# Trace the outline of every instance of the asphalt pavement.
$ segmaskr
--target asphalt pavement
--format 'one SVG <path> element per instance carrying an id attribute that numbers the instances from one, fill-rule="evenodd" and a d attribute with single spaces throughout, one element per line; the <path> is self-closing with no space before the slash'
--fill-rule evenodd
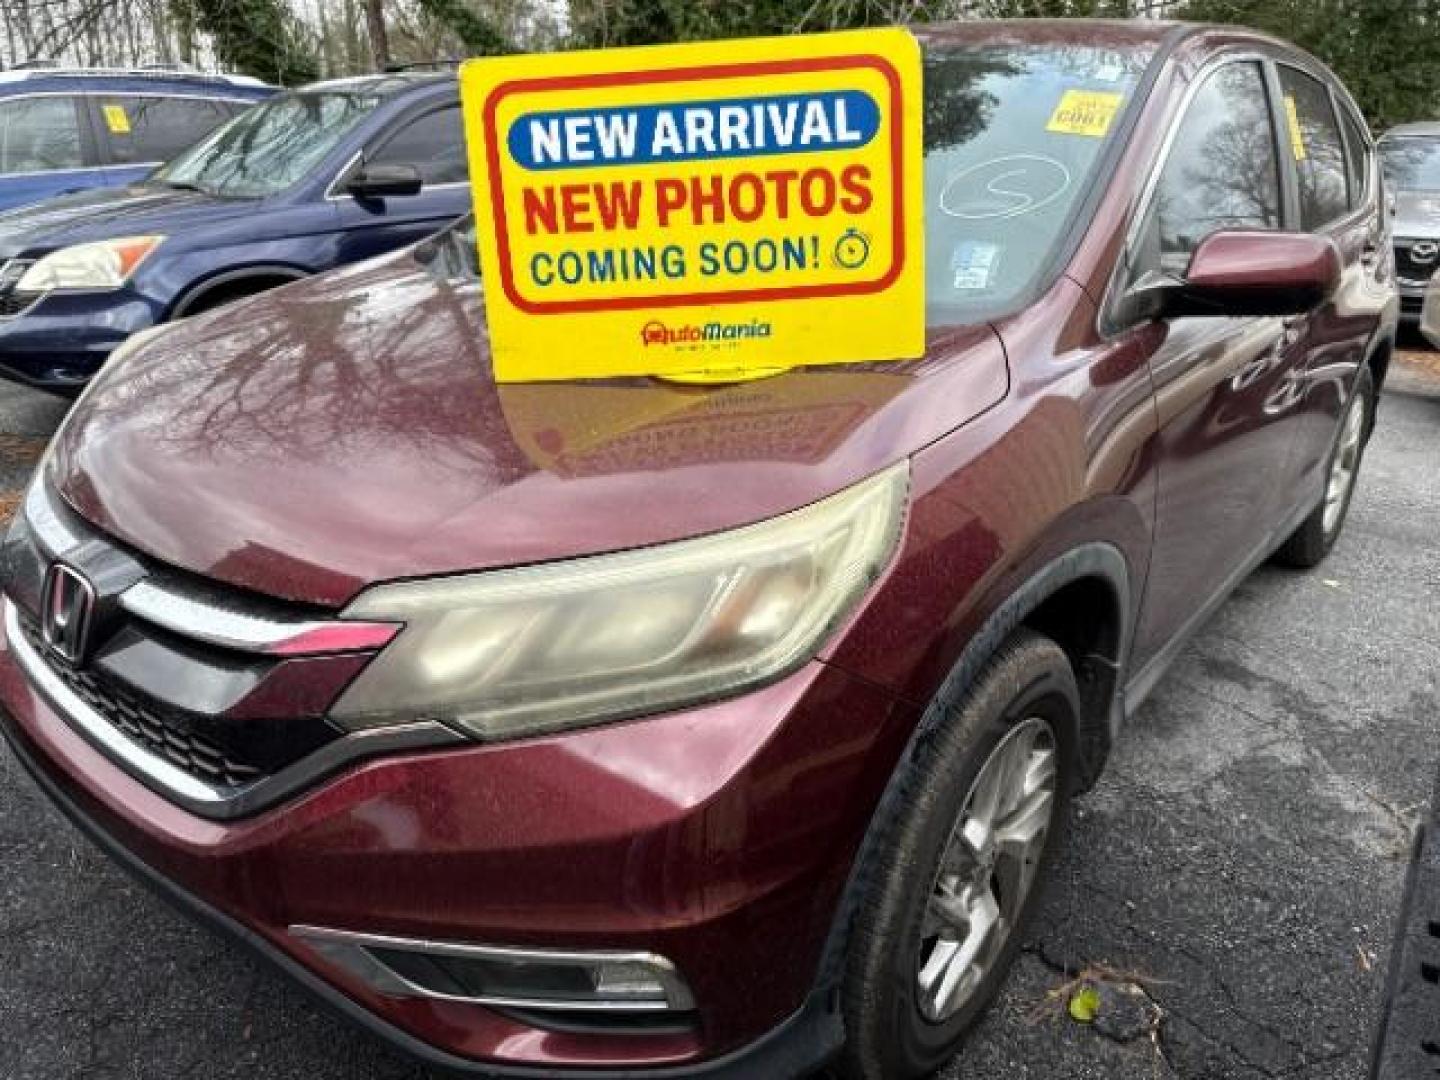
<path id="1" fill-rule="evenodd" d="M 1388 388 L 1345 535 L 1327 563 L 1309 574 L 1264 567 L 1243 584 L 1172 669 L 1117 747 L 1105 777 L 1078 806 L 1069 848 L 1051 876 L 1046 901 L 1005 993 L 944 1080 L 1065 1078 L 1225 1080 L 1292 1076 L 1313 1080 L 1363 1078 L 1413 823 L 1436 777 L 1440 673 L 1440 356 L 1417 353 L 1405 357 Z M 189 923 L 110 864 L 39 795 L 7 752 L 0 752 L 0 1076 L 7 1079 L 418 1080 L 427 1074 L 331 1016 L 251 956 Z M 0 515 L 8 513 L 64 403 L 0 383 Z M 1074 1021 L 1067 1004 L 1085 984 L 1101 995 L 1096 1023 Z"/>

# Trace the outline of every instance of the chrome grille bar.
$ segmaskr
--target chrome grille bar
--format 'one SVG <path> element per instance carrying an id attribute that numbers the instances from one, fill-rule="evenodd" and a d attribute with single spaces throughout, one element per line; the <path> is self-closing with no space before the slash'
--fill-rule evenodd
<path id="1" fill-rule="evenodd" d="M 307 655 L 376 649 L 388 643 L 399 629 L 397 624 L 338 620 L 281 620 L 229 608 L 179 592 L 146 578 L 120 594 L 120 603 L 129 613 L 168 630 L 214 646 L 270 655 Z"/>

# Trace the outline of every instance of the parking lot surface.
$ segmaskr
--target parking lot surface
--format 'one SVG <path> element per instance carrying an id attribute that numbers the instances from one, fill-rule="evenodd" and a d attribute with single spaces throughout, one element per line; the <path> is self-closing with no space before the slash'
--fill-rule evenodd
<path id="1" fill-rule="evenodd" d="M 1360 1078 L 1364 1073 L 1413 821 L 1436 776 L 1440 676 L 1440 364 L 1434 354 L 1412 354 L 1396 366 L 1345 535 L 1327 563 L 1310 574 L 1265 567 L 1245 582 L 1186 652 L 1129 729 L 1096 790 L 1079 803 L 1069 844 L 1006 992 L 945 1079 L 972 1078 Z M 108 862 L 43 800 L 5 749 L 0 753 L 0 1077 L 15 1080 L 74 1078 L 286 1078 L 368 1080 L 424 1077 L 425 1072 L 325 1013 L 290 984 L 237 948 L 190 924 Z M 0 512 L 6 515 L 65 405 L 42 395 L 0 383 Z M 1067 1012 L 1078 978 L 1088 979 L 1102 993 L 1099 1022 L 1080 1025 Z"/>

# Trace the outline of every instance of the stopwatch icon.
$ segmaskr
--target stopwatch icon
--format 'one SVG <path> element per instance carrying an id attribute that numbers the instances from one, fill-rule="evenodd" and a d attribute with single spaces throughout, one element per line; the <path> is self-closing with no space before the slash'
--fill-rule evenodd
<path id="1" fill-rule="evenodd" d="M 833 253 L 834 261 L 843 268 L 853 270 L 863 266 L 869 257 L 871 248 L 869 238 L 857 229 L 852 227 L 845 230 L 836 242 Z"/>

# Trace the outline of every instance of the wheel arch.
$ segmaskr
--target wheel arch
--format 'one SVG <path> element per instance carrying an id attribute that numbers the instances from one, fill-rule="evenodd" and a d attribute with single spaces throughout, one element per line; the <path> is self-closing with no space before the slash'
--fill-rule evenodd
<path id="1" fill-rule="evenodd" d="M 1070 658 L 1083 699 L 1082 760 L 1087 788 L 1098 776 L 1121 721 L 1120 700 L 1121 673 L 1133 632 L 1133 597 L 1128 562 L 1120 549 L 1109 542 L 1093 541 L 1077 545 L 1034 570 L 996 605 L 968 641 L 929 701 L 919 724 L 896 767 L 908 760 L 915 747 L 961 699 L 985 663 L 1013 632 L 1024 625 L 1056 641 Z"/>
<path id="2" fill-rule="evenodd" d="M 260 263 L 220 271 L 187 286 L 167 313 L 166 321 L 184 317 L 195 312 L 208 295 L 242 286 L 238 294 L 243 295 L 243 285 L 252 284 L 257 285 L 256 292 L 311 276 L 308 270 L 291 264 L 279 263 Z M 263 281 L 271 283 L 262 286 Z"/>
<path id="3" fill-rule="evenodd" d="M 1128 579 L 1091 569 L 1076 577 L 1063 580 L 1027 611 L 1019 623 L 1055 641 L 1069 658 L 1081 697 L 1082 717 L 1081 744 L 1082 788 L 1087 789 L 1099 778 L 1121 723 L 1121 674 L 1129 643 L 1130 598 Z"/>

